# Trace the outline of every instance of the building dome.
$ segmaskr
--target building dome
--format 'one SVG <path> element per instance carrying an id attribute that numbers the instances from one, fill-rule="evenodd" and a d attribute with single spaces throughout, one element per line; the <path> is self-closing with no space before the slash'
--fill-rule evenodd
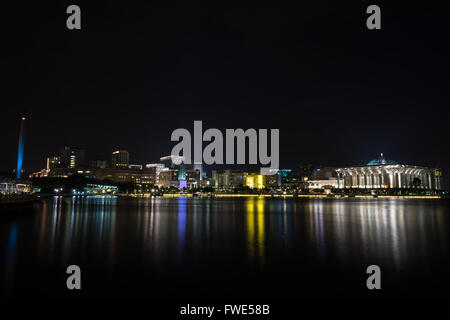
<path id="1" fill-rule="evenodd" d="M 383 155 L 383 153 L 381 153 L 379 158 L 375 159 L 370 161 L 367 165 L 371 166 L 382 165 L 387 165 L 398 164 L 395 161 L 391 160 L 386 160 Z"/>

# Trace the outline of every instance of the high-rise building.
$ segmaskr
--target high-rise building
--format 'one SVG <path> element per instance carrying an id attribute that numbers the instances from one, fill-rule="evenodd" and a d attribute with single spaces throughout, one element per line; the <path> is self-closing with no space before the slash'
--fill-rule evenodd
<path id="1" fill-rule="evenodd" d="M 86 150 L 69 147 L 68 148 L 67 146 L 60 149 L 60 156 L 61 166 L 67 168 L 77 168 L 81 167 L 86 166 Z"/>
<path id="2" fill-rule="evenodd" d="M 130 155 L 128 151 L 124 150 L 119 150 L 112 153 L 112 167 L 128 168 L 130 159 Z"/>

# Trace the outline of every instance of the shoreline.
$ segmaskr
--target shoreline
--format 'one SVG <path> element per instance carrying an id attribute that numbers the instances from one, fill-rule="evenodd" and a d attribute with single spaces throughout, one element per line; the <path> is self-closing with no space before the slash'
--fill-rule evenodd
<path id="1" fill-rule="evenodd" d="M 299 195 L 291 194 L 225 194 L 167 194 L 162 194 L 162 197 L 208 197 L 215 198 L 238 197 L 246 197 L 269 198 L 305 198 L 309 199 L 313 198 L 322 199 L 431 199 L 435 200 L 446 199 L 442 196 L 436 195 L 428 195 L 430 196 L 422 195 L 412 196 L 384 195 L 377 196 L 371 195 L 357 195 L 353 196 L 345 195 L 331 195 L 321 194 L 311 195 L 297 194 Z M 124 196 L 139 197 L 151 197 L 152 195 L 144 195 L 126 195 Z"/>

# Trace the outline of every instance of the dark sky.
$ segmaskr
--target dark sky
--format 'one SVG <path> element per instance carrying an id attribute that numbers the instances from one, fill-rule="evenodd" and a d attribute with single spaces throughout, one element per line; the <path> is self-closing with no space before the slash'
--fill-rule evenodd
<path id="1" fill-rule="evenodd" d="M 202 120 L 205 128 L 280 128 L 280 158 L 282 167 L 292 167 L 300 164 L 343 165 L 365 164 L 382 151 L 389 158 L 402 162 L 441 167 L 450 171 L 449 130 L 449 14 L 436 2 L 425 1 L 420 4 L 408 1 L 376 2 L 382 9 L 382 30 L 371 31 L 366 28 L 366 7 L 375 2 L 297 1 L 294 7 L 197 7 L 188 2 L 183 7 L 163 7 L 125 2 L 102 1 L 95 5 L 88 1 L 55 1 L 51 7 L 36 0 L 33 4 L 2 9 L 1 98 L 1 122 L 2 126 L 0 170 L 11 170 L 15 166 L 20 113 L 26 109 L 29 115 L 24 166 L 27 171 L 44 168 L 46 155 L 56 153 L 60 146 L 71 145 L 87 148 L 90 158 L 110 158 L 111 151 L 118 148 L 129 150 L 132 163 L 150 163 L 169 153 L 174 143 L 169 142 L 171 133 L 176 128 L 193 129 L 193 120 Z M 82 9 L 82 31 L 69 31 L 66 27 L 66 6 L 77 3 Z"/>

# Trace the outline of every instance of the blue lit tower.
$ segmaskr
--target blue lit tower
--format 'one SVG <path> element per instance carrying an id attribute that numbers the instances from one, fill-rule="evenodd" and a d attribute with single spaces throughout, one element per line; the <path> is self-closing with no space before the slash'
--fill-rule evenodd
<path id="1" fill-rule="evenodd" d="M 26 118 L 24 115 L 21 119 L 20 132 L 19 134 L 18 149 L 17 167 L 16 176 L 17 180 L 20 180 L 23 166 L 24 147 L 25 137 L 25 122 Z"/>

